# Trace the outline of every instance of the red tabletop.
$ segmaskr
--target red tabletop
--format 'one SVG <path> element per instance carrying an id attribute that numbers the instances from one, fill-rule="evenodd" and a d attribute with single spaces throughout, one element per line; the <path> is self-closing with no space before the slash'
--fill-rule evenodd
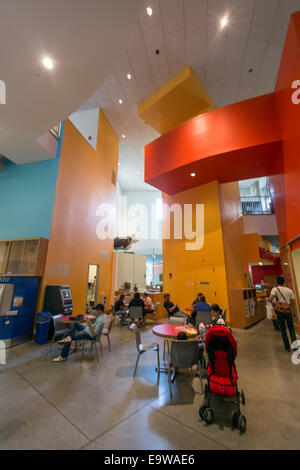
<path id="1" fill-rule="evenodd" d="M 62 323 L 69 323 L 73 322 L 72 317 L 76 317 L 76 315 L 66 315 L 68 316 L 63 316 L 59 321 Z M 76 319 L 77 321 L 82 322 L 86 321 L 87 319 L 92 320 L 93 320 L 97 317 L 94 315 L 84 315 L 84 317 L 80 319 Z"/>
<path id="2" fill-rule="evenodd" d="M 166 339 L 176 339 L 178 334 L 178 333 L 182 331 L 186 333 L 189 338 L 193 338 L 197 336 L 198 336 L 199 333 L 198 333 L 197 329 L 189 325 L 164 324 L 160 324 L 153 327 L 152 332 L 156 335 L 162 337 Z"/>

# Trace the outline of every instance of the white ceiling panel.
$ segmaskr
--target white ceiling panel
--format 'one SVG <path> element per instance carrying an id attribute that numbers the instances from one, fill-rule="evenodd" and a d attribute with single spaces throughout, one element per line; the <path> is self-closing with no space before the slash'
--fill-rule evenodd
<path id="1" fill-rule="evenodd" d="M 191 66 L 208 90 L 218 106 L 224 106 L 273 91 L 291 13 L 300 10 L 300 0 L 151 0 L 144 2 L 144 10 L 138 21 L 127 46 L 120 51 L 120 56 L 107 80 L 84 106 L 93 107 L 95 103 L 103 108 L 109 121 L 120 138 L 119 171 L 119 181 L 122 189 L 131 191 L 155 189 L 143 183 L 143 172 L 144 146 L 158 137 L 158 133 L 152 129 L 139 118 L 137 112 L 138 104 L 145 100 L 187 66 Z M 220 26 L 221 17 L 228 15 L 228 25 L 222 30 Z M 146 6 L 151 6 L 153 10 L 152 16 L 146 15 Z M 118 100 L 120 93 L 124 99 L 124 104 L 120 106 Z M 131 73 L 132 80 L 126 78 L 127 73 Z M 121 134 L 126 134 L 126 139 L 121 139 Z M 155 50 L 159 49 L 160 53 L 156 55 Z"/>

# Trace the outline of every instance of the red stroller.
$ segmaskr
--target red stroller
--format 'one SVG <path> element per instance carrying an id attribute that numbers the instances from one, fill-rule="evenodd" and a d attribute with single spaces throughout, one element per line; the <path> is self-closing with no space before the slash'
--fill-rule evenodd
<path id="1" fill-rule="evenodd" d="M 205 387 L 205 396 L 203 404 L 199 410 L 199 415 L 207 424 L 211 424 L 214 419 L 214 413 L 210 405 L 210 400 L 217 399 L 222 399 L 234 403 L 235 407 L 231 417 L 232 427 L 237 428 L 244 433 L 246 429 L 246 419 L 240 410 L 240 401 L 245 406 L 245 398 L 243 390 L 239 393 L 237 383 L 237 374 L 234 360 L 237 354 L 237 344 L 230 330 L 223 326 L 213 326 L 207 331 L 205 341 L 205 347 L 209 361 L 207 371 L 207 383 Z"/>

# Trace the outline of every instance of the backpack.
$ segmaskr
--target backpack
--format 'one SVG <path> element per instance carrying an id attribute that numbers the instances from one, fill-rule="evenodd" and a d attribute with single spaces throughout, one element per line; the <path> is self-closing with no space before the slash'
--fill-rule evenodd
<path id="1" fill-rule="evenodd" d="M 278 290 L 285 301 L 286 302 L 278 301 L 278 300 L 275 302 L 274 307 L 275 311 L 285 314 L 291 314 L 292 312 L 292 310 L 290 304 L 287 302 L 285 297 L 281 290 L 280 290 L 278 286 L 275 288 Z M 277 295 L 276 298 L 277 299 Z"/>

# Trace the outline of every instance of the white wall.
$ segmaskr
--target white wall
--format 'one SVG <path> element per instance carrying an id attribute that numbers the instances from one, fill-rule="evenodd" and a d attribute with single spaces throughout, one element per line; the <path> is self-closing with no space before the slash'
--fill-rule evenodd
<path id="1" fill-rule="evenodd" d="M 135 283 L 136 283 L 139 290 L 145 290 L 146 284 L 146 256 L 136 255 L 131 253 L 119 252 L 114 253 L 116 264 L 115 291 L 123 288 L 125 282 L 131 282 L 131 289 L 132 291 Z"/>
<path id="2" fill-rule="evenodd" d="M 124 197 L 117 202 L 120 216 L 117 225 L 117 230 L 118 236 L 131 236 L 135 233 L 140 241 L 134 244 L 130 250 L 137 254 L 146 255 L 152 254 L 154 249 L 156 254 L 162 254 L 162 221 L 157 219 L 156 204 L 156 200 L 161 198 L 161 191 L 146 191 L 142 192 L 123 192 L 118 195 Z M 151 230 L 156 233 L 151 234 Z M 151 238 L 155 235 L 156 239 Z M 127 212 L 127 218 L 125 214 Z"/>
<path id="3" fill-rule="evenodd" d="M 82 135 L 85 139 L 92 147 L 95 151 L 97 144 L 98 126 L 99 116 L 99 108 L 91 108 L 93 109 L 84 110 L 73 113 L 69 118 L 74 125 Z M 76 164 L 76 162 L 73 163 Z"/>

